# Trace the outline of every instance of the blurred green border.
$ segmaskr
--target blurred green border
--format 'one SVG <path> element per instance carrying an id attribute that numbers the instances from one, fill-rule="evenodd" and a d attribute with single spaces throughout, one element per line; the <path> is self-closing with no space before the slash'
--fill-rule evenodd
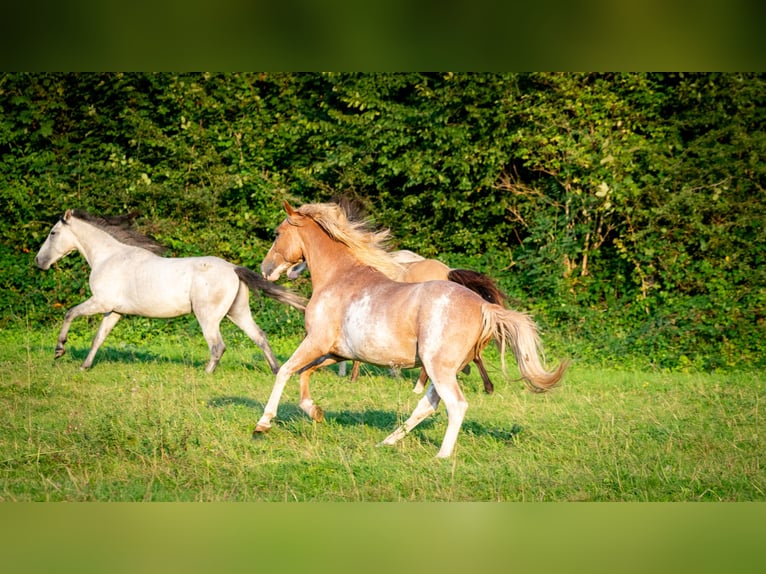
<path id="1" fill-rule="evenodd" d="M 624 71 L 685 71 L 762 70 L 766 45 L 759 4 L 750 0 L 715 0 L 704 2 L 649 0 L 626 2 L 600 0 L 557 2 L 542 0 L 533 3 L 454 0 L 369 0 L 361 3 L 344 0 L 219 0 L 215 3 L 196 0 L 135 1 L 129 4 L 107 0 L 77 0 L 66 2 L 32 0 L 6 5 L 0 29 L 0 70 L 96 71 L 181 70 L 381 71 L 386 70 Z"/>
<path id="2" fill-rule="evenodd" d="M 53 504 L 25 503 L 0 505 L 3 571 L 10 572 L 100 572 L 119 573 L 255 571 L 406 572 L 618 572 L 662 572 L 728 573 L 761 571 L 765 554 L 763 504 L 663 504 L 558 504 L 426 503 L 290 504 L 257 503 L 251 504 Z"/>
<path id="3" fill-rule="evenodd" d="M 175 0 L 168 2 L 28 2 L 6 6 L 0 30 L 0 70 L 372 70 L 763 70 L 765 42 L 758 3 L 739 0 L 720 2 L 538 2 L 533 5 L 456 1 L 321 2 L 220 0 L 215 3 Z M 764 504 L 375 504 L 1 504 L 0 509 L 0 553 L 5 572 L 182 572 L 296 570 L 388 572 L 447 570 L 577 572 L 760 572 L 766 556 Z"/>

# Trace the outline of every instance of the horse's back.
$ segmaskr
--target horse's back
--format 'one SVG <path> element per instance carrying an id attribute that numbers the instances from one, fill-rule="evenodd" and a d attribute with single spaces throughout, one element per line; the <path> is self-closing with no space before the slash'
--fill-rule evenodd
<path id="1" fill-rule="evenodd" d="M 447 280 L 450 268 L 436 259 L 424 259 L 406 265 L 406 270 L 400 280 L 413 283 L 434 280 Z"/>

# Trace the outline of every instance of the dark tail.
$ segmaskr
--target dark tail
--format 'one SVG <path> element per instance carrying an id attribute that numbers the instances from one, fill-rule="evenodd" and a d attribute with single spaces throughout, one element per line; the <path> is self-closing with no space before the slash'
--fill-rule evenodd
<path id="1" fill-rule="evenodd" d="M 239 278 L 254 292 L 262 292 L 268 297 L 289 305 L 301 311 L 305 311 L 308 300 L 305 298 L 290 290 L 265 279 L 261 274 L 253 271 L 245 267 L 237 266 L 235 271 Z"/>
<path id="2" fill-rule="evenodd" d="M 504 306 L 508 296 L 503 293 L 492 279 L 481 273 L 466 269 L 451 269 L 448 274 L 448 280 L 464 286 L 481 296 L 485 301 L 499 305 Z"/>

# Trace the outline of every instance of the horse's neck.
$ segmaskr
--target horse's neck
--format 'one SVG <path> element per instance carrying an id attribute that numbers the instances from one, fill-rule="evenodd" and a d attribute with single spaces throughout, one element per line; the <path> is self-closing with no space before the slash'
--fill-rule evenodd
<path id="1" fill-rule="evenodd" d="M 78 241 L 78 249 L 86 260 L 91 268 L 95 267 L 102 261 L 113 255 L 114 251 L 128 247 L 118 241 L 108 233 L 86 222 L 75 220 L 70 225 L 76 226 L 72 228 Z"/>
<path id="2" fill-rule="evenodd" d="M 317 227 L 316 231 L 310 232 L 310 237 L 304 237 L 304 255 L 311 274 L 312 288 L 314 292 L 321 290 L 325 286 L 343 280 L 348 274 L 351 269 L 358 267 L 360 263 L 348 247 L 332 239 Z"/>

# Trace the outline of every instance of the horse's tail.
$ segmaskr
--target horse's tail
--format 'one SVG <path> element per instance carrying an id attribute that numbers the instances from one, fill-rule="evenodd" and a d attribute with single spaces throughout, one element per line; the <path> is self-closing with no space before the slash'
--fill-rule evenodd
<path id="1" fill-rule="evenodd" d="M 465 269 L 451 269 L 448 273 L 448 280 L 464 286 L 481 296 L 484 300 L 504 307 L 507 297 L 490 277 L 476 271 Z"/>
<path id="2" fill-rule="evenodd" d="M 477 345 L 484 346 L 493 338 L 497 340 L 500 350 L 502 367 L 505 372 L 505 348 L 509 344 L 513 349 L 522 378 L 530 391 L 537 392 L 545 392 L 556 386 L 569 366 L 569 361 L 564 361 L 553 371 L 546 371 L 542 365 L 538 353 L 542 348 L 538 333 L 537 326 L 530 316 L 524 313 L 508 309 L 495 305 L 483 304 L 482 311 L 484 325 L 483 330 Z"/>
<path id="3" fill-rule="evenodd" d="M 289 305 L 301 311 L 304 311 L 309 300 L 288 289 L 266 279 L 260 274 L 245 267 L 237 266 L 235 271 L 240 280 L 246 284 L 253 292 L 262 292 L 268 297 Z"/>

